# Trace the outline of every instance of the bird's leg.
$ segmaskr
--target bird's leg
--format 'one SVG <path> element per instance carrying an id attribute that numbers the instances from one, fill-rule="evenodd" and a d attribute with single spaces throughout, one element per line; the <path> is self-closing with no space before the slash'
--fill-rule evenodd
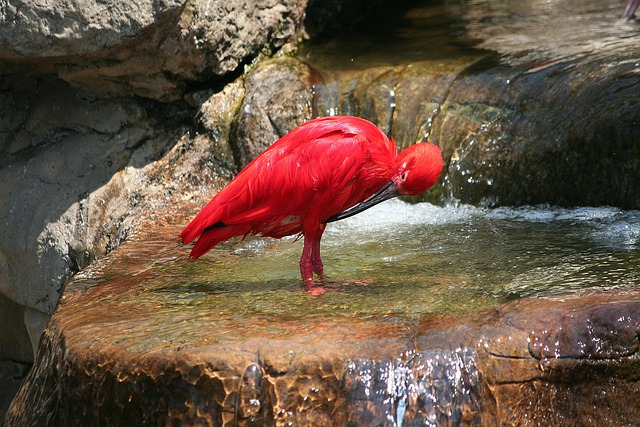
<path id="1" fill-rule="evenodd" d="M 301 276 L 306 286 L 313 286 L 313 265 L 311 259 L 312 248 L 312 244 L 311 239 L 305 236 L 303 249 L 300 261 L 299 263 L 300 267 Z"/>
<path id="2" fill-rule="evenodd" d="M 302 254 L 300 261 L 300 268 L 301 276 L 305 284 L 304 288 L 312 294 L 319 295 L 325 292 L 325 289 L 320 286 L 316 286 L 313 280 L 313 272 L 321 276 L 323 272 L 323 266 L 320 257 L 320 239 L 326 225 L 322 224 L 309 232 L 304 233 L 304 242 Z"/>
<path id="3" fill-rule="evenodd" d="M 327 224 L 321 224 L 315 234 L 312 242 L 311 253 L 311 260 L 313 272 L 315 272 L 322 280 L 323 276 L 323 265 L 320 254 L 320 244 L 322 235 Z"/>
<path id="4" fill-rule="evenodd" d="M 623 18 L 627 18 L 632 19 L 634 16 L 635 12 L 640 5 L 640 0 L 629 0 L 629 1 L 623 13 Z"/>

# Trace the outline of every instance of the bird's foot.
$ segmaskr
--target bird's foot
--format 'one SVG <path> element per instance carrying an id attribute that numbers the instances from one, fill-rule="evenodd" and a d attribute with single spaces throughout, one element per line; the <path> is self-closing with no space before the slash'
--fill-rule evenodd
<path id="1" fill-rule="evenodd" d="M 304 285 L 304 290 L 308 292 L 310 294 L 316 296 L 322 295 L 327 292 L 326 288 L 320 285 L 316 285 L 313 281 L 310 285 L 307 281 Z"/>
<path id="2" fill-rule="evenodd" d="M 304 284 L 303 289 L 312 295 L 317 296 L 326 293 L 328 289 L 324 286 L 326 282 L 323 275 L 319 273 L 318 280 L 314 282 L 312 274 L 310 277 L 304 278 L 303 279 Z"/>
<path id="3" fill-rule="evenodd" d="M 327 280 L 322 276 L 320 281 L 306 280 L 304 282 L 304 290 L 315 296 L 321 295 L 330 292 L 347 292 L 363 286 L 368 286 L 375 281 L 372 279 L 366 279 L 350 281 L 345 281 Z"/>

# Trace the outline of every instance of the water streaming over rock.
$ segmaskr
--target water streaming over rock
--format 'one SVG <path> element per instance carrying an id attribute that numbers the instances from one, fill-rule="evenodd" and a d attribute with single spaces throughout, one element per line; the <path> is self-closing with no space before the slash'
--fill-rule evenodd
<path id="1" fill-rule="evenodd" d="M 640 185 L 633 171 L 638 154 L 636 142 L 640 120 L 637 104 L 640 64 L 636 48 L 640 39 L 637 21 L 621 20 L 618 4 L 585 0 L 565 0 L 557 2 L 452 2 L 417 4 L 400 15 L 384 10 L 379 13 L 380 25 L 369 22 L 347 37 L 333 38 L 307 46 L 299 56 L 316 71 L 312 102 L 314 115 L 354 114 L 372 120 L 393 135 L 401 148 L 428 139 L 442 148 L 446 165 L 441 185 L 429 193 L 427 201 L 443 203 L 461 202 L 487 206 L 551 203 L 568 206 L 587 205 L 612 205 L 633 209 L 640 208 L 634 189 Z"/>
<path id="2" fill-rule="evenodd" d="M 454 350 L 431 350 L 420 353 L 409 352 L 396 360 L 356 360 L 348 362 L 343 380 L 345 389 L 349 396 L 349 409 L 348 422 L 355 425 L 406 426 L 425 426 L 458 425 L 479 423 L 481 391 L 474 351 L 470 349 L 458 349 Z"/>
<path id="3" fill-rule="evenodd" d="M 137 235 L 108 258 L 84 270 L 67 286 L 65 297 L 44 338 L 36 365 L 9 412 L 9 425 L 48 423 L 52 425 L 154 423 L 193 423 L 215 425 L 478 425 L 496 420 L 538 419 L 542 424 L 571 419 L 571 412 L 593 396 L 592 387 L 600 387 L 613 400 L 621 390 L 634 397 L 624 378 L 639 368 L 636 357 L 640 307 L 637 296 L 640 213 L 608 208 L 565 208 L 537 207 L 486 209 L 464 206 L 446 208 L 394 200 L 328 228 L 324 246 L 329 292 L 318 298 L 302 292 L 297 269 L 301 241 L 263 239 L 227 242 L 199 261 L 187 260 L 188 247 L 179 247 L 175 239 L 179 226 L 157 226 Z M 597 363 L 606 363 L 607 383 L 595 371 L 582 389 L 570 385 Z M 621 420 L 636 416 L 632 406 L 620 411 Z M 559 396 L 572 404 L 558 404 Z"/>

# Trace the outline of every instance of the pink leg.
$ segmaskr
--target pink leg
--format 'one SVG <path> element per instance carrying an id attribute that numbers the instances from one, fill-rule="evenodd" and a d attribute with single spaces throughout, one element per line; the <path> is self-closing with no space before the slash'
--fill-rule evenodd
<path id="1" fill-rule="evenodd" d="M 311 251 L 311 261 L 313 270 L 321 279 L 323 276 L 323 265 L 320 254 L 320 244 L 322 235 L 327 224 L 321 224 L 316 233 L 312 244 Z"/>
<path id="2" fill-rule="evenodd" d="M 306 286 L 313 286 L 313 265 L 311 259 L 312 248 L 312 244 L 311 239 L 304 236 L 304 244 L 301 258 L 299 263 L 300 267 L 301 276 Z"/>
<path id="3" fill-rule="evenodd" d="M 299 263 L 300 267 L 301 276 L 305 284 L 305 290 L 315 295 L 319 295 L 325 292 L 325 289 L 314 284 L 313 277 L 314 272 L 322 277 L 323 271 L 323 266 L 320 257 L 320 240 L 326 225 L 321 224 L 308 233 L 304 233 L 304 244 L 301 258 Z"/>

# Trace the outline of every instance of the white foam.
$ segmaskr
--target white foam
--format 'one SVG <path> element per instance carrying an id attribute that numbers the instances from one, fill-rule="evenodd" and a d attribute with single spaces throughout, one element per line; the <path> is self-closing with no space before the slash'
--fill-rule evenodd
<path id="1" fill-rule="evenodd" d="M 344 220 L 329 224 L 327 229 L 342 230 L 359 230 L 380 229 L 386 226 L 405 226 L 447 224 L 467 221 L 472 217 L 479 215 L 485 210 L 465 205 L 458 207 L 441 207 L 426 203 L 411 204 L 398 199 L 393 199 L 379 204 L 359 214 Z"/>
<path id="2" fill-rule="evenodd" d="M 344 220 L 328 224 L 326 235 L 333 237 L 355 234 L 359 235 L 366 234 L 370 236 L 367 240 L 409 230 L 413 227 L 426 225 L 443 226 L 454 224 L 472 224 L 479 221 L 505 221 L 538 223 L 567 222 L 581 227 L 579 233 L 585 233 L 585 238 L 592 239 L 594 243 L 609 246 L 626 248 L 640 244 L 640 211 L 626 211 L 610 207 L 582 207 L 574 209 L 545 206 L 506 207 L 493 209 L 481 208 L 465 205 L 440 207 L 427 203 L 411 204 L 398 199 L 393 199 L 375 206 L 359 214 Z"/>

